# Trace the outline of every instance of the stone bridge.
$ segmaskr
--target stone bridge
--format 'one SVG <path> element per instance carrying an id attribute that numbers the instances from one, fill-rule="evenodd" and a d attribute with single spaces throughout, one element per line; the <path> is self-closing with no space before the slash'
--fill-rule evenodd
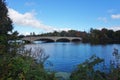
<path id="1" fill-rule="evenodd" d="M 49 37 L 37 36 L 35 37 L 26 37 L 22 38 L 22 40 L 31 42 L 36 41 L 40 41 L 53 42 L 61 42 L 59 41 L 64 42 L 70 42 L 74 41 L 72 42 L 77 41 L 81 41 L 83 39 L 79 37 L 55 37 L 57 36 Z"/>

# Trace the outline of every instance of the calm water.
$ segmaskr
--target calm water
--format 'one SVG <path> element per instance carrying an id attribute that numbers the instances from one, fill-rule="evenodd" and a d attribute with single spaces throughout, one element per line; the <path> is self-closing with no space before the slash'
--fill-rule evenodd
<path id="1" fill-rule="evenodd" d="M 45 68 L 50 69 L 55 71 L 70 72 L 75 69 L 76 65 L 77 65 L 83 62 L 87 59 L 91 57 L 92 55 L 96 54 L 96 56 L 98 56 L 104 59 L 105 59 L 105 63 L 106 65 L 109 64 L 109 61 L 115 58 L 112 55 L 113 50 L 114 52 L 114 48 L 117 48 L 119 51 L 120 53 L 120 44 L 115 44 L 99 45 L 94 45 L 79 43 L 66 43 L 59 42 L 55 43 L 46 43 L 30 44 L 25 46 L 29 48 L 32 47 L 32 48 L 36 47 L 40 47 L 44 49 L 44 52 L 50 56 L 48 60 L 49 61 L 54 65 L 52 66 L 48 66 L 50 65 L 45 64 Z"/>

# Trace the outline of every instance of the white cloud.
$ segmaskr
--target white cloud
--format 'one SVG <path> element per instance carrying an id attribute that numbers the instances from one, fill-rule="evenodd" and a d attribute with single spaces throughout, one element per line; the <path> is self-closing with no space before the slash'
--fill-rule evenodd
<path id="1" fill-rule="evenodd" d="M 36 28 L 39 28 L 46 31 L 52 31 L 56 29 L 50 26 L 45 25 L 42 23 L 40 22 L 42 21 L 37 20 L 35 17 L 33 12 L 27 12 L 23 14 L 20 13 L 13 9 L 9 8 L 8 7 L 9 13 L 8 14 L 13 21 L 14 24 L 24 26 L 28 26 Z"/>
<path id="2" fill-rule="evenodd" d="M 120 19 L 120 14 L 115 14 L 111 15 L 111 18 L 114 19 Z"/>
<path id="3" fill-rule="evenodd" d="M 43 24 L 40 20 L 36 19 L 35 14 L 37 14 L 33 11 L 31 12 L 27 12 L 23 14 L 18 12 L 19 11 L 13 10 L 15 9 L 8 8 L 9 12 L 8 13 L 9 17 L 12 19 L 13 23 L 20 26 L 25 26 L 23 27 L 28 26 L 26 27 L 40 28 L 37 30 L 42 29 L 42 30 L 47 32 L 58 31 L 63 31 L 61 30 L 67 31 L 71 29 L 69 28 L 57 28 Z M 28 32 L 27 33 L 28 35 Z"/>
<path id="4" fill-rule="evenodd" d="M 98 20 L 101 21 L 105 22 L 106 24 L 108 22 L 106 17 L 98 17 Z"/>
<path id="5" fill-rule="evenodd" d="M 120 30 L 120 26 L 114 26 L 107 29 L 111 29 L 115 31 Z"/>

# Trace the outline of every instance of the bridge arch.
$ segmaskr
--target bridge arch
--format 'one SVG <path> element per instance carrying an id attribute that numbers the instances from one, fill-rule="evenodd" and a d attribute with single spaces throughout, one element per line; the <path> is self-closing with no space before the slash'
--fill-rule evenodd
<path id="1" fill-rule="evenodd" d="M 78 39 L 73 39 L 70 41 L 75 42 L 80 42 L 82 40 Z"/>
<path id="2" fill-rule="evenodd" d="M 55 41 L 57 42 L 70 42 L 70 39 L 64 38 L 60 38 Z"/>
<path id="3" fill-rule="evenodd" d="M 50 42 L 54 42 L 54 40 L 49 38 L 39 38 L 41 39 L 37 39 L 33 41 L 41 41 Z"/>

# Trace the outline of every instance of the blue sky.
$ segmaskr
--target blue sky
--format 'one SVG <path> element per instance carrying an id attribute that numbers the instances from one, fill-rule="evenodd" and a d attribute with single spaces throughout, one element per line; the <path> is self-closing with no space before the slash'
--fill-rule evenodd
<path id="1" fill-rule="evenodd" d="M 88 31 L 91 29 L 89 28 L 94 28 L 98 29 L 105 28 L 117 30 L 120 30 L 120 0 L 19 0 L 21 1 L 15 0 L 6 0 L 7 5 L 9 10 L 9 15 L 10 17 L 13 21 L 14 26 L 14 30 L 16 30 L 22 34 L 29 34 L 30 32 L 41 33 L 57 30 L 57 31 L 75 29 L 73 30 Z"/>

